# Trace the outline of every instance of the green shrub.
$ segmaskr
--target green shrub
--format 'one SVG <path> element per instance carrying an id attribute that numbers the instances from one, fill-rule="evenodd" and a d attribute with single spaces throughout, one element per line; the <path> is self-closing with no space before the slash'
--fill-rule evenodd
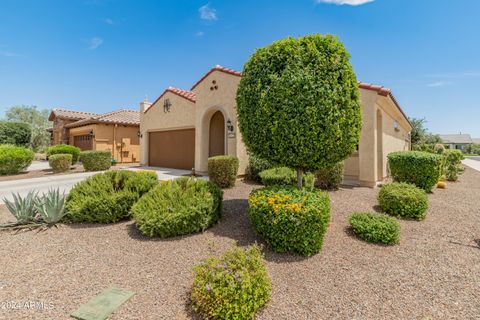
<path id="1" fill-rule="evenodd" d="M 49 157 L 49 164 L 52 169 L 54 173 L 68 171 L 72 163 L 72 155 L 70 154 L 54 154 Z"/>
<path id="2" fill-rule="evenodd" d="M 208 159 L 208 173 L 210 181 L 215 183 L 222 188 L 234 187 L 237 176 L 239 164 L 238 158 L 231 156 L 225 156 L 218 156 L 212 157 Z"/>
<path id="3" fill-rule="evenodd" d="M 428 206 L 428 199 L 424 190 L 418 188 L 413 185 L 405 183 L 391 183 L 381 187 L 378 197 L 379 203 L 383 211 L 391 215 L 420 220 L 424 219 Z"/>
<path id="4" fill-rule="evenodd" d="M 221 213 L 223 192 L 219 187 L 211 182 L 201 179 L 183 177 L 172 181 L 166 181 L 162 182 L 141 198 L 132 208 L 132 212 L 137 226 L 142 233 L 151 237 L 159 237 L 163 238 L 203 231 L 214 224 L 219 220 Z"/>
<path id="5" fill-rule="evenodd" d="M 0 145 L 0 175 L 16 174 L 28 168 L 32 162 L 34 158 L 34 152 L 30 150 L 25 148 L 12 145 Z"/>
<path id="6" fill-rule="evenodd" d="M 62 144 L 58 144 L 60 145 L 55 145 L 48 148 L 46 153 L 48 157 L 55 154 L 71 154 L 72 156 L 72 164 L 76 164 L 79 160 L 80 150 L 81 152 L 80 148 L 74 146 Z"/>
<path id="7" fill-rule="evenodd" d="M 271 247 L 275 252 L 294 252 L 306 256 L 312 255 L 320 251 L 323 241 L 324 235 L 327 229 L 330 217 L 330 202 L 328 194 L 318 190 L 310 191 L 306 189 L 299 189 L 295 187 L 280 187 L 274 186 L 255 190 L 251 194 L 249 198 L 249 218 L 256 231 Z"/>
<path id="8" fill-rule="evenodd" d="M 235 247 L 227 251 L 221 258 L 211 257 L 203 260 L 199 265 L 194 268 L 194 278 L 191 296 L 194 309 L 199 312 L 207 319 L 253 319 L 256 312 L 261 307 L 269 300 L 272 288 L 271 282 L 260 249 L 255 245 L 246 249 Z"/>
<path id="9" fill-rule="evenodd" d="M 344 172 L 344 162 L 340 162 L 329 168 L 322 168 L 316 172 L 316 185 L 322 189 L 329 190 L 338 190 L 340 185 L 343 180 Z"/>
<path id="10" fill-rule="evenodd" d="M 249 163 L 246 169 L 246 175 L 248 179 L 252 181 L 261 182 L 261 179 L 259 175 L 262 171 L 270 169 L 276 166 L 274 165 L 268 161 L 260 158 L 254 155 L 250 155 L 249 158 Z"/>
<path id="11" fill-rule="evenodd" d="M 278 167 L 262 171 L 259 175 L 262 181 L 265 186 L 275 186 L 273 185 L 282 186 L 296 186 L 297 182 L 296 171 L 290 168 L 284 167 Z M 305 173 L 303 176 L 303 186 L 307 189 L 312 190 L 314 186 L 315 176 L 311 173 Z"/>
<path id="12" fill-rule="evenodd" d="M 107 223 L 116 222 L 123 219 L 129 218 L 132 205 L 144 194 L 158 184 L 157 177 L 155 172 L 141 171 L 113 170 L 94 175 L 79 183 L 71 190 L 67 198 L 66 207 L 67 212 L 66 219 L 72 222 L 92 222 Z"/>
<path id="13" fill-rule="evenodd" d="M 349 223 L 356 234 L 367 242 L 389 244 L 394 244 L 399 242 L 400 232 L 400 225 L 396 219 L 383 214 L 378 214 L 363 212 L 352 213 L 349 219 Z"/>
<path id="14" fill-rule="evenodd" d="M 432 188 L 436 185 L 440 177 L 442 162 L 442 156 L 430 153 L 417 151 L 401 151 L 388 154 L 388 163 L 392 177 L 395 182 L 404 182 L 413 184 L 427 192 L 431 192 Z"/>
<path id="15" fill-rule="evenodd" d="M 461 162 L 464 158 L 463 154 L 460 150 L 456 150 L 452 149 L 453 150 L 446 150 L 444 154 L 445 159 L 444 160 L 444 170 L 446 178 L 449 181 L 456 181 L 458 180 L 458 176 L 463 170 L 462 165 L 461 167 Z"/>
<path id="16" fill-rule="evenodd" d="M 80 155 L 80 161 L 82 162 L 83 166 L 86 171 L 96 171 L 107 170 L 111 167 L 112 163 L 112 156 L 110 151 L 83 151 Z"/>
<path id="17" fill-rule="evenodd" d="M 433 152 L 440 155 L 444 154 L 445 150 L 446 150 L 444 145 L 439 143 L 434 145 Z"/>
<path id="18" fill-rule="evenodd" d="M 26 123 L 16 122 L 0 121 L 0 144 L 9 144 L 26 147 L 30 144 L 32 132 L 30 125 Z"/>

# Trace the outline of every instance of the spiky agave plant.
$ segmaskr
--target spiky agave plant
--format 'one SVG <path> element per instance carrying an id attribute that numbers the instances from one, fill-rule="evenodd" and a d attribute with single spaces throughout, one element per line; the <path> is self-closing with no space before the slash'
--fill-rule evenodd
<path id="1" fill-rule="evenodd" d="M 14 215 L 17 220 L 17 224 L 26 224 L 35 221 L 38 212 L 36 206 L 38 199 L 38 193 L 32 190 L 23 198 L 18 192 L 17 194 L 13 193 L 13 201 L 9 201 L 8 199 L 4 198 L 3 200 L 8 210 Z"/>
<path id="2" fill-rule="evenodd" d="M 49 225 L 53 225 L 59 222 L 63 218 L 66 213 L 65 208 L 65 194 L 60 192 L 58 188 L 56 189 L 51 189 L 41 197 L 37 202 L 36 207 L 44 223 Z"/>

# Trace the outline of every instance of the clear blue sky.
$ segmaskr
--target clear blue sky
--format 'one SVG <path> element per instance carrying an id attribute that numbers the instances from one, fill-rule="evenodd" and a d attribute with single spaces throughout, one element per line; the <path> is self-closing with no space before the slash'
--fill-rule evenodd
<path id="1" fill-rule="evenodd" d="M 455 133 L 461 131 L 480 138 L 480 18 L 480 0 L 370 0 L 214 1 L 68 0 L 0 0 L 0 118 L 7 107 L 18 104 L 37 105 L 42 108 L 63 107 L 88 111 L 105 112 L 118 108 L 136 108 L 145 95 L 152 101 L 169 85 L 187 89 L 216 63 L 239 71 L 253 50 L 284 37 L 317 33 L 338 35 L 351 53 L 353 66 L 360 80 L 390 87 L 409 116 L 427 118 L 429 128 L 436 133 Z M 342 5 L 322 2 L 348 2 Z"/>

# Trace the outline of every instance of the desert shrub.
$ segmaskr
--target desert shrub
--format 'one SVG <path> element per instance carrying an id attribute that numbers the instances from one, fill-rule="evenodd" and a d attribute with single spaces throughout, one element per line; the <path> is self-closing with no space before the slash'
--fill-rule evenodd
<path id="1" fill-rule="evenodd" d="M 137 226 L 142 233 L 151 237 L 159 237 L 163 238 L 203 231 L 214 224 L 219 220 L 221 213 L 223 192 L 219 187 L 211 182 L 201 179 L 183 177 L 172 181 L 166 181 L 162 182 L 141 198 L 132 208 L 132 212 Z"/>
<path id="2" fill-rule="evenodd" d="M 208 173 L 210 181 L 215 183 L 222 188 L 234 187 L 236 181 L 239 164 L 238 158 L 231 156 L 225 156 L 218 156 L 212 157 L 208 159 Z"/>
<path id="3" fill-rule="evenodd" d="M 349 219 L 349 223 L 356 234 L 365 241 L 375 243 L 394 244 L 399 242 L 400 232 L 400 225 L 396 219 L 383 214 L 379 214 L 364 212 L 356 212 L 351 215 Z"/>
<path id="4" fill-rule="evenodd" d="M 392 177 L 395 182 L 404 182 L 413 184 L 427 192 L 431 192 L 432 188 L 437 184 L 441 174 L 442 160 L 442 156 L 431 153 L 416 151 L 401 151 L 388 154 L 388 163 Z"/>
<path id="5" fill-rule="evenodd" d="M 62 144 L 58 144 L 60 145 L 55 145 L 48 148 L 46 152 L 48 157 L 55 154 L 71 154 L 72 156 L 72 164 L 76 164 L 79 160 L 80 152 L 80 148 L 74 146 Z"/>
<path id="6" fill-rule="evenodd" d="M 405 183 L 391 183 L 381 187 L 378 197 L 379 203 L 383 211 L 391 215 L 420 220 L 424 219 L 428 206 L 428 199 L 424 190 L 420 189 L 413 185 Z"/>
<path id="7" fill-rule="evenodd" d="M 249 163 L 246 169 L 246 175 L 248 179 L 252 181 L 261 182 L 261 179 L 259 175 L 262 171 L 270 169 L 276 166 L 274 165 L 267 160 L 262 159 L 254 155 L 250 155 L 249 158 Z"/>
<path id="8" fill-rule="evenodd" d="M 114 170 L 94 175 L 79 183 L 71 190 L 67 198 L 66 207 L 67 212 L 66 219 L 72 222 L 92 222 L 107 223 L 116 222 L 123 219 L 129 218 L 132 205 L 143 195 L 158 183 L 156 174 L 152 172 L 138 172 L 123 170 Z"/>
<path id="9" fill-rule="evenodd" d="M 292 252 L 307 256 L 312 255 L 320 251 L 323 241 L 324 235 L 327 229 L 330 217 L 330 202 L 328 194 L 318 190 L 310 191 L 306 189 L 299 189 L 295 187 L 282 187 L 274 186 L 255 190 L 251 194 L 249 198 L 249 218 L 256 231 L 271 247 L 275 252 Z"/>
<path id="10" fill-rule="evenodd" d="M 34 158 L 34 152 L 26 148 L 12 145 L 0 145 L 0 175 L 16 174 L 28 168 L 32 162 Z"/>
<path id="11" fill-rule="evenodd" d="M 266 186 L 275 186 L 273 185 L 282 186 L 288 186 L 297 184 L 297 179 L 295 170 L 285 167 L 278 167 L 262 171 L 259 175 L 263 184 Z M 303 176 L 303 185 L 306 189 L 313 190 L 315 177 L 312 173 L 305 173 Z"/>
<path id="12" fill-rule="evenodd" d="M 445 151 L 446 150 L 444 145 L 442 144 L 435 144 L 433 148 L 433 152 L 437 154 L 442 155 Z"/>
<path id="13" fill-rule="evenodd" d="M 272 288 L 271 283 L 261 251 L 258 246 L 254 245 L 246 249 L 235 247 L 224 253 L 220 258 L 214 257 L 207 258 L 194 268 L 194 278 L 191 296 L 193 308 L 207 319 L 253 319 L 256 312 L 261 307 L 269 300 Z"/>
<path id="14" fill-rule="evenodd" d="M 456 150 L 452 149 L 450 150 L 446 150 L 444 154 L 445 159 L 444 160 L 444 170 L 446 178 L 449 181 L 456 181 L 458 180 L 458 176 L 463 170 L 462 165 L 461 167 L 461 162 L 464 158 L 463 154 L 460 150 Z"/>
<path id="15" fill-rule="evenodd" d="M 32 132 L 30 124 L 18 122 L 0 121 L 0 144 L 9 144 L 26 147 L 30 144 Z"/>
<path id="16" fill-rule="evenodd" d="M 319 169 L 316 173 L 316 180 L 315 185 L 322 189 L 331 190 L 337 190 L 343 180 L 344 170 L 344 162 L 340 162 L 329 168 L 325 168 Z"/>
<path id="17" fill-rule="evenodd" d="M 80 161 L 82 162 L 83 166 L 86 171 L 96 171 L 107 170 L 111 167 L 112 163 L 112 156 L 110 151 L 83 151 L 80 155 Z"/>
<path id="18" fill-rule="evenodd" d="M 72 155 L 70 154 L 54 154 L 49 157 L 49 164 L 53 171 L 54 172 L 63 172 L 68 171 L 72 163 Z"/>

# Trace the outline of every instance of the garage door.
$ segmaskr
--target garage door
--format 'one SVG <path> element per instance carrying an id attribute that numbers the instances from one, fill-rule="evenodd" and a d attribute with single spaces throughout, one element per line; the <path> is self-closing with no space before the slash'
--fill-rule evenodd
<path id="1" fill-rule="evenodd" d="M 195 144 L 195 129 L 185 129 L 183 130 L 174 130 L 149 133 L 149 165 L 152 166 L 191 170 L 194 166 Z"/>
<path id="2" fill-rule="evenodd" d="M 79 148 L 83 151 L 92 149 L 92 136 L 88 134 L 89 135 L 84 135 L 74 136 L 74 146 L 78 147 Z"/>

